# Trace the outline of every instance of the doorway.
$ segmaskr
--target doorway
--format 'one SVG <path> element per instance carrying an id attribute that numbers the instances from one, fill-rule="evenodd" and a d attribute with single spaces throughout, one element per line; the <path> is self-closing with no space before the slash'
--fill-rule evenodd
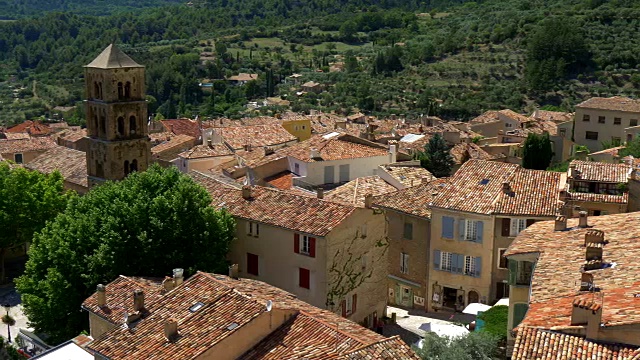
<path id="1" fill-rule="evenodd" d="M 479 294 L 475 291 L 471 290 L 468 294 L 468 304 L 474 303 L 478 303 L 479 301 Z"/>
<path id="2" fill-rule="evenodd" d="M 406 286 L 400 285 L 401 295 L 401 305 L 409 308 L 413 307 L 413 292 L 411 288 Z"/>
<path id="3" fill-rule="evenodd" d="M 456 308 L 457 294 L 458 289 L 448 287 L 444 287 L 443 290 L 443 307 L 448 307 L 446 308 L 454 309 Z"/>

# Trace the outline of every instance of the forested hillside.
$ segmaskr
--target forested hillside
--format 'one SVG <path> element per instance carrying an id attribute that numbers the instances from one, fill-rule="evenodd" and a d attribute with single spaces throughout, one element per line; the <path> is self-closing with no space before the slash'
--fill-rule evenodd
<path id="1" fill-rule="evenodd" d="M 180 3 L 185 3 L 180 0 L 89 0 L 82 1 L 75 0 L 0 0 L 0 20 L 5 20 L 16 19 L 34 16 L 40 16 L 48 12 L 72 12 L 80 14 L 101 15 L 106 15 L 118 12 L 128 11 L 150 7 L 156 7 Z"/>
<path id="2" fill-rule="evenodd" d="M 640 3 L 630 0 L 606 1 L 592 0 L 491 0 L 482 2 L 393 0 L 377 2 L 358 0 L 266 0 L 208 1 L 99 16 L 55 12 L 31 19 L 0 24 L 0 121 L 10 123 L 47 114 L 55 105 L 72 105 L 82 99 L 82 67 L 114 40 L 137 61 L 146 65 L 150 112 L 167 117 L 186 116 L 240 116 L 247 102 L 278 94 L 288 98 L 297 112 L 314 108 L 345 113 L 360 111 L 376 114 L 436 114 L 445 118 L 466 120 L 488 109 L 510 108 L 521 112 L 544 106 L 570 110 L 580 100 L 593 96 L 623 95 L 637 97 L 640 93 Z M 320 94 L 295 95 L 299 88 L 284 80 L 293 73 L 301 73 L 303 81 L 315 80 L 327 88 Z M 242 86 L 230 86 L 223 79 L 238 72 L 259 73 L 259 79 Z M 273 113 L 282 109 L 266 107 L 259 110 Z M 213 84 L 209 88 L 199 86 L 202 81 Z"/>

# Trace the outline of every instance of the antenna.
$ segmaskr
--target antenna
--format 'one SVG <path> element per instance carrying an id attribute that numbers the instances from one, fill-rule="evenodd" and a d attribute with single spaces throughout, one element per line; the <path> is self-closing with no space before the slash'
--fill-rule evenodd
<path id="1" fill-rule="evenodd" d="M 272 310 L 272 306 L 273 304 L 271 300 L 268 300 L 266 304 L 266 311 L 269 312 Z"/>

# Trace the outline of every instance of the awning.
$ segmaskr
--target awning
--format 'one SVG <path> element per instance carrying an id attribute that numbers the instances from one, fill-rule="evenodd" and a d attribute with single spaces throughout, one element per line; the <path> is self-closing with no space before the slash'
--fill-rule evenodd
<path id="1" fill-rule="evenodd" d="M 388 278 L 401 282 L 405 283 L 414 287 L 422 288 L 421 287 L 423 286 L 421 284 L 411 281 L 389 274 L 388 277 Z"/>
<path id="2" fill-rule="evenodd" d="M 477 312 L 482 312 L 487 310 L 491 308 L 491 306 L 479 303 L 470 303 L 470 304 L 466 306 L 464 310 L 462 312 L 466 314 L 476 315 L 479 313 Z"/>

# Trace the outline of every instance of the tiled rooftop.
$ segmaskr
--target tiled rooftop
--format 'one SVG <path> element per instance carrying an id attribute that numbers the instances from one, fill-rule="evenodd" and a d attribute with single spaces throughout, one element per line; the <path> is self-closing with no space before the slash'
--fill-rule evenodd
<path id="1" fill-rule="evenodd" d="M 283 190 L 290 189 L 293 185 L 293 174 L 287 170 L 263 179 L 263 180 L 276 188 Z"/>
<path id="2" fill-rule="evenodd" d="M 352 360 L 394 360 L 398 359 L 409 360 L 419 360 L 420 358 L 414 351 L 409 349 L 398 336 L 393 336 L 391 338 L 365 346 L 358 350 L 352 352 L 347 355 L 345 359 Z"/>
<path id="3" fill-rule="evenodd" d="M 179 154 L 180 157 L 190 159 L 226 156 L 233 155 L 233 151 L 228 148 L 225 144 L 212 144 L 210 145 L 198 145 L 190 149 Z"/>
<path id="4" fill-rule="evenodd" d="M 50 134 L 52 131 L 48 125 L 38 121 L 27 120 L 22 123 L 14 126 L 6 130 L 6 132 L 11 133 L 27 133 L 32 136 L 37 136 Z"/>
<path id="5" fill-rule="evenodd" d="M 640 112 L 640 103 L 636 100 L 624 97 L 615 96 L 610 98 L 594 97 L 589 99 L 575 106 L 577 108 L 599 109 L 602 110 L 613 110 L 631 112 Z"/>
<path id="6" fill-rule="evenodd" d="M 34 151 L 41 151 L 49 149 L 57 146 L 53 140 L 49 137 L 31 137 L 33 138 L 12 140 L 0 139 L 0 153 L 16 153 Z"/>
<path id="7" fill-rule="evenodd" d="M 270 225 L 319 236 L 325 236 L 348 216 L 354 212 L 355 207 L 322 200 L 313 197 L 303 196 L 259 186 L 251 186 L 252 195 L 250 199 L 246 200 L 242 197 L 242 191 L 238 188 L 198 172 L 190 172 L 192 178 L 207 189 L 212 198 L 212 206 L 216 208 L 224 207 L 230 214 L 242 218 L 265 223 Z"/>
<path id="8" fill-rule="evenodd" d="M 569 328 L 573 301 L 577 299 L 585 299 L 594 300 L 603 306 L 602 319 L 604 326 L 640 323 L 640 298 L 635 296 L 640 285 L 640 265 L 637 260 L 640 256 L 640 248 L 638 244 L 637 225 L 640 221 L 640 212 L 588 217 L 589 228 L 577 228 L 578 219 L 568 219 L 568 231 L 554 231 L 554 221 L 537 222 L 526 229 L 515 239 L 506 252 L 505 256 L 540 253 L 533 274 L 529 311 L 520 326 L 530 326 L 551 329 Z M 600 290 L 594 298 L 594 293 L 578 291 L 585 260 L 585 233 L 595 230 L 604 231 L 603 263 L 614 265 L 586 272 L 594 275 L 594 285 Z"/>
<path id="9" fill-rule="evenodd" d="M 461 164 L 470 159 L 485 160 L 490 160 L 494 159 L 494 157 L 481 148 L 475 143 L 468 143 L 465 142 L 454 145 L 450 150 L 450 152 L 456 164 Z"/>
<path id="10" fill-rule="evenodd" d="M 84 129 L 74 130 L 65 130 L 60 133 L 58 137 L 61 140 L 71 142 L 76 142 L 82 139 L 87 136 L 87 131 L 85 127 Z"/>
<path id="11" fill-rule="evenodd" d="M 171 119 L 169 120 L 161 120 L 162 125 L 166 131 L 178 135 L 183 134 L 188 135 L 196 139 L 201 139 L 202 136 L 200 126 L 197 121 L 189 119 Z"/>
<path id="12" fill-rule="evenodd" d="M 575 168 L 579 173 L 579 177 L 574 177 L 579 180 L 603 182 L 618 183 L 627 183 L 628 179 L 627 177 L 631 170 L 631 166 L 623 163 L 614 164 L 610 163 L 573 160 L 569 165 L 569 167 L 575 166 Z"/>
<path id="13" fill-rule="evenodd" d="M 215 128 L 214 131 L 218 132 L 223 138 L 226 143 L 233 149 L 241 149 L 246 145 L 250 145 L 253 147 L 263 147 L 280 145 L 297 140 L 297 138 L 291 134 L 280 124 L 269 124 L 265 125 L 237 126 Z"/>
<path id="14" fill-rule="evenodd" d="M 435 194 L 437 194 L 441 188 L 447 181 L 447 179 L 438 179 L 428 183 L 415 186 L 400 190 L 394 193 L 381 196 L 374 197 L 373 202 L 375 206 L 397 211 L 416 216 L 426 218 L 430 218 L 431 214 L 431 210 L 428 205 L 432 200 Z"/>
<path id="15" fill-rule="evenodd" d="M 170 136 L 168 141 L 165 141 L 151 148 L 151 152 L 153 156 L 169 160 L 175 159 L 179 153 L 184 151 L 192 146 L 195 142 L 195 138 L 191 136 L 183 134 Z"/>
<path id="16" fill-rule="evenodd" d="M 424 181 L 431 181 L 436 178 L 427 170 L 419 166 L 411 166 L 393 165 L 383 165 L 379 166 L 379 171 L 384 171 L 404 185 L 405 187 L 409 187 L 416 186 L 420 184 Z"/>
<path id="17" fill-rule="evenodd" d="M 319 161 L 310 157 L 311 149 L 317 149 L 321 159 L 325 161 L 360 158 L 382 156 L 387 155 L 388 150 L 385 146 L 349 135 L 337 133 L 339 134 L 331 137 L 327 135 L 317 135 L 313 136 L 309 139 L 278 151 L 279 154 L 290 156 L 299 160 L 307 162 L 312 162 Z"/>
<path id="18" fill-rule="evenodd" d="M 603 203 L 624 204 L 628 204 L 628 192 L 626 192 L 621 195 L 601 194 L 589 193 L 571 192 L 569 195 L 569 199 L 574 202 L 594 202 Z"/>
<path id="19" fill-rule="evenodd" d="M 371 176 L 357 178 L 338 187 L 324 195 L 324 199 L 335 202 L 343 203 L 354 206 L 360 207 L 364 207 L 365 203 L 365 196 L 368 194 L 375 196 L 391 193 L 397 190 L 394 186 L 390 185 L 377 175 Z"/>
<path id="20" fill-rule="evenodd" d="M 536 110 L 532 115 L 533 118 L 537 120 L 552 121 L 558 123 L 560 123 L 572 120 L 574 115 L 573 113 L 559 112 L 543 110 Z"/>
<path id="21" fill-rule="evenodd" d="M 434 208 L 439 208 L 484 214 L 498 214 L 540 216 L 554 216 L 557 212 L 560 189 L 564 187 L 564 181 L 562 173 L 525 169 L 516 164 L 477 160 L 468 160 L 460 168 L 438 192 L 431 203 Z M 503 189 L 504 182 L 509 184 L 510 190 L 507 194 Z"/>
<path id="22" fill-rule="evenodd" d="M 29 139 L 30 135 L 27 133 L 18 132 L 20 133 L 13 133 L 7 132 L 5 133 L 0 133 L 0 139 L 14 140 Z"/>
<path id="23" fill-rule="evenodd" d="M 587 340 L 583 337 L 571 335 L 545 330 L 526 327 L 520 330 L 516 338 L 512 359 L 515 360 L 589 360 L 593 359 L 604 360 L 630 360 L 640 358 L 640 350 L 636 347 L 625 345 L 599 343 Z"/>
<path id="24" fill-rule="evenodd" d="M 32 161 L 25 165 L 26 168 L 48 174 L 58 170 L 65 180 L 84 187 L 88 187 L 86 163 L 86 153 L 78 150 L 71 149 L 61 146 L 55 146 L 40 155 Z"/>
<path id="25" fill-rule="evenodd" d="M 493 110 L 489 110 L 480 115 L 475 118 L 470 120 L 469 123 L 471 125 L 487 123 L 494 122 L 498 121 L 498 111 Z"/>

